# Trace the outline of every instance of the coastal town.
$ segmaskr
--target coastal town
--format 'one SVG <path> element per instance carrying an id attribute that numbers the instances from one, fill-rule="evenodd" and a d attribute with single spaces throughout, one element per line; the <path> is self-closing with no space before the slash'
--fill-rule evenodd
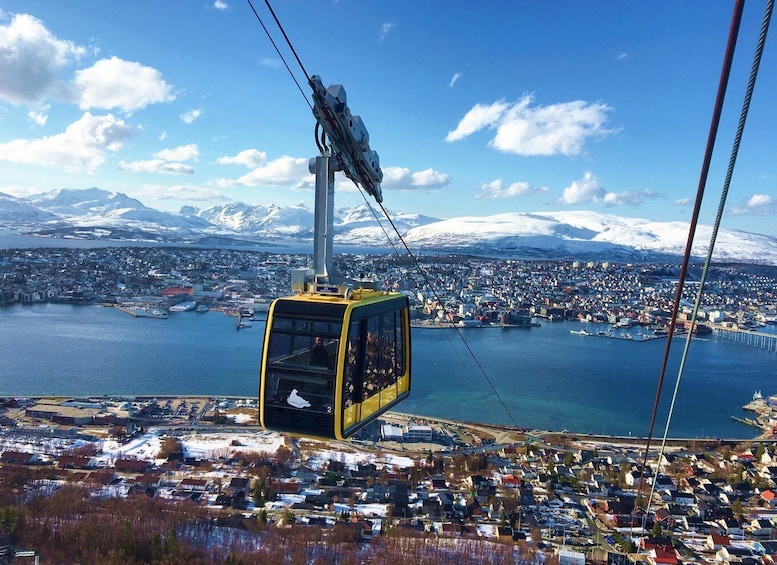
<path id="1" fill-rule="evenodd" d="M 209 562 L 285 562 L 291 539 L 303 540 L 299 561 L 346 562 L 358 553 L 362 562 L 390 562 L 379 553 L 399 543 L 405 559 L 443 564 L 453 552 L 460 562 L 558 562 L 772 563 L 777 550 L 777 455 L 771 434 L 777 422 L 777 398 L 759 395 L 747 406 L 764 435 L 753 441 L 695 440 L 670 443 L 664 451 L 640 438 L 618 438 L 512 428 L 388 413 L 346 442 L 322 441 L 280 434 L 258 428 L 256 398 L 123 396 L 30 398 L 6 395 L 0 407 L 0 474 L 4 557 L 34 555 L 45 563 L 67 561 L 37 528 L 41 521 L 29 513 L 29 501 L 69 496 L 73 488 L 89 501 L 82 510 L 105 519 L 103 501 L 116 499 L 139 509 L 144 504 L 162 504 L 192 512 L 174 522 L 164 539 L 196 548 L 218 546 Z M 621 327 L 641 326 L 645 332 L 665 332 L 677 283 L 677 267 L 669 264 L 617 264 L 568 261 L 525 261 L 452 256 L 421 256 L 421 273 L 407 259 L 386 255 L 337 255 L 337 268 L 349 278 L 374 280 L 379 287 L 408 294 L 414 324 L 430 327 L 530 326 L 562 320 L 605 322 Z M 288 293 L 290 269 L 307 266 L 308 256 L 237 250 L 139 247 L 83 249 L 0 249 L 0 304 L 6 306 L 53 302 L 112 306 L 133 315 L 147 310 L 214 310 L 238 317 L 263 315 L 272 299 Z M 719 266 L 711 270 L 698 327 L 756 334 L 759 327 L 775 322 L 777 274 L 766 266 Z M 698 270 L 693 270 L 684 300 L 693 302 Z M 149 562 L 136 543 L 131 557 L 119 562 Z M 678 319 L 683 326 L 691 309 L 685 306 Z M 73 518 L 58 517 L 63 533 Z"/>
<path id="2" fill-rule="evenodd" d="M 34 545 L 40 534 L 31 515 L 22 527 L 8 518 L 7 509 L 38 497 L 53 500 L 75 488 L 97 512 L 105 500 L 118 500 L 139 509 L 145 501 L 203 512 L 218 522 L 175 523 L 177 544 L 219 546 L 223 551 L 271 563 L 272 535 L 304 535 L 308 560 L 318 552 L 338 563 L 344 554 L 326 554 L 333 543 L 368 557 L 382 543 L 400 543 L 412 558 L 422 546 L 429 563 L 448 563 L 436 553 L 461 555 L 466 562 L 512 563 L 551 559 L 563 563 L 773 563 L 777 546 L 777 451 L 772 441 L 732 442 L 702 440 L 646 449 L 644 440 L 531 431 L 389 413 L 347 442 L 319 441 L 257 429 L 255 398 L 158 397 L 6 398 L 1 404 L 0 471 L 5 556 L 37 555 L 43 563 L 56 561 L 56 552 L 47 544 Z M 763 401 L 777 406 L 777 397 Z"/>
<path id="3" fill-rule="evenodd" d="M 574 320 L 649 327 L 659 330 L 668 326 L 680 268 L 671 264 L 617 264 L 601 262 L 509 260 L 462 256 L 420 256 L 418 270 L 409 258 L 383 254 L 366 255 L 342 254 L 335 257 L 336 267 L 347 279 L 373 279 L 379 288 L 405 293 L 411 301 L 411 317 L 415 323 L 471 325 L 532 325 L 532 319 Z M 142 308 L 166 310 L 184 304 L 221 310 L 233 315 L 265 312 L 273 298 L 290 293 L 290 270 L 309 266 L 310 256 L 239 250 L 126 246 L 88 249 L 41 248 L 0 250 L 0 305 L 56 302 L 117 305 L 129 312 Z M 735 330 L 752 330 L 777 320 L 777 270 L 768 266 L 724 265 L 711 268 L 697 321 Z M 693 267 L 684 290 L 680 320 L 686 320 L 698 286 L 701 267 Z"/>

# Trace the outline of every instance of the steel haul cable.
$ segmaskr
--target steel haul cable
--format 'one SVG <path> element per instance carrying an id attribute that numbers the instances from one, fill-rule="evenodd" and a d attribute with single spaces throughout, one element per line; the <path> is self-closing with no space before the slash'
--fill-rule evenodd
<path id="1" fill-rule="evenodd" d="M 773 10 L 774 0 L 768 0 L 766 6 L 758 42 L 756 48 L 749 79 L 737 129 L 730 156 L 729 163 L 704 264 L 700 283 L 692 312 L 691 323 L 691 331 L 695 327 L 708 273 L 712 260 L 712 256 L 728 194 L 751 101 L 758 73 Z M 693 332 L 689 331 L 687 335 L 666 424 L 659 455 L 659 460 L 665 451 L 671 419 L 674 409 L 679 387 L 687 358 Z M 647 505 L 648 511 L 655 489 L 654 480 Z"/>
<path id="2" fill-rule="evenodd" d="M 466 349 L 500 403 L 515 428 L 519 427 L 511 412 L 482 365 L 465 339 L 459 328 L 453 325 Z M 432 290 L 438 305 L 442 303 L 428 277 L 407 245 L 383 205 L 379 202 L 382 212 L 391 225 L 394 231 L 406 250 L 416 268 Z M 259 22 L 298 88 L 306 102 L 312 110 L 312 106 L 278 47 L 252 3 L 252 0 L 246 0 L 252 11 Z M 285 40 L 306 78 L 310 83 L 310 78 L 290 40 L 270 4 L 269 0 L 265 0 L 265 4 L 273 17 Z M 316 135 L 316 142 L 320 150 L 324 144 L 323 133 L 320 140 Z M 386 233 L 387 238 L 396 251 L 394 244 Z M 379 226 L 383 229 L 382 225 L 378 219 Z M 367 203 L 373 212 L 372 207 Z"/>
<path id="3" fill-rule="evenodd" d="M 732 177 L 762 55 L 773 9 L 773 0 L 767 0 L 763 21 L 739 122 L 720 199 L 714 227 L 708 247 L 701 280 L 692 312 L 690 327 L 686 340 L 670 405 L 668 416 L 658 457 L 659 462 L 665 450 L 671 421 L 688 353 L 700 306 L 716 240 Z M 651 420 L 650 429 L 645 448 L 642 465 L 643 473 L 647 462 L 656 414 L 673 334 L 683 289 L 683 282 L 686 274 L 701 203 L 725 94 L 744 5 L 744 0 L 737 0 L 732 18 L 731 28 L 713 117 L 695 205 L 689 235 L 672 313 L 671 323 Z M 643 518 L 643 527 L 648 515 L 656 483 L 655 479 L 652 483 Z M 642 493 L 643 481 L 640 481 L 637 494 L 638 502 Z M 635 512 L 639 509 L 635 503 Z"/>

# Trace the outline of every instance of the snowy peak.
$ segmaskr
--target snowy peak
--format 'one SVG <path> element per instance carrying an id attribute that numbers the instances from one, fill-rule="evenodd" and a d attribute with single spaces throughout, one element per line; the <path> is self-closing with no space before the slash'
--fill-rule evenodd
<path id="1" fill-rule="evenodd" d="M 381 211 L 370 208 L 367 204 L 363 204 L 357 207 L 341 209 L 335 213 L 336 218 L 335 223 L 340 226 L 360 227 L 371 226 L 378 227 L 378 220 L 376 220 L 376 215 L 381 222 L 385 221 Z M 400 225 L 406 229 L 440 221 L 439 219 L 427 216 L 387 210 L 387 212 L 397 227 L 402 231 Z"/>
<path id="2" fill-rule="evenodd" d="M 0 193 L 0 227 L 19 229 L 49 237 L 94 237 L 174 242 L 211 241 L 310 241 L 313 236 L 314 211 L 306 205 L 279 206 L 274 204 L 253 205 L 237 202 L 202 210 L 192 206 L 183 206 L 179 214 L 157 211 L 124 194 L 91 187 L 85 190 L 61 189 L 25 198 L 17 198 Z M 676 260 L 683 254 L 689 226 L 683 222 L 661 222 L 585 211 L 509 212 L 483 217 L 465 216 L 443 220 L 421 215 L 390 211 L 389 216 L 406 243 L 416 250 L 467 253 L 522 258 L 630 261 Z M 396 238 L 383 213 L 364 205 L 336 210 L 334 214 L 334 241 L 339 244 L 388 248 L 387 233 L 393 242 Z M 714 257 L 716 261 L 757 263 L 777 265 L 777 238 L 722 228 L 718 234 Z M 705 257 L 712 227 L 698 226 L 693 254 L 697 257 Z"/>
<path id="3" fill-rule="evenodd" d="M 4 193 L 0 193 L 0 221 L 12 226 L 25 223 L 34 222 L 44 222 L 52 219 L 56 217 L 55 215 L 40 209 L 33 204 L 26 200 L 11 196 Z"/>
<path id="4" fill-rule="evenodd" d="M 308 237 L 312 236 L 313 216 L 313 211 L 302 204 L 283 208 L 273 204 L 267 205 L 250 205 L 238 202 L 198 211 L 197 216 L 215 225 L 225 227 L 238 232 L 259 234 L 263 232 L 272 235 L 303 236 Z"/>
<path id="5" fill-rule="evenodd" d="M 637 261 L 660 257 L 681 256 L 684 252 L 688 234 L 688 224 L 681 222 L 662 222 L 583 211 L 538 213 L 507 213 L 484 217 L 463 217 L 446 220 L 409 230 L 405 237 L 406 243 L 424 249 L 443 249 L 490 253 L 508 253 L 515 256 L 534 257 L 539 255 Z M 777 265 L 777 238 L 733 230 L 721 229 L 718 235 L 713 258 L 717 261 L 739 261 Z M 712 231 L 711 226 L 698 226 L 692 254 L 697 257 L 706 256 Z"/>
<path id="6" fill-rule="evenodd" d="M 141 227 L 146 230 L 195 229 L 203 229 L 211 227 L 209 223 L 196 218 L 190 218 L 157 210 L 147 207 L 138 200 L 121 193 L 108 191 L 94 187 L 89 189 L 59 189 L 29 197 L 26 200 L 40 210 L 49 213 L 48 220 L 55 220 L 72 227 L 123 227 L 128 226 Z"/>
<path id="7" fill-rule="evenodd" d="M 142 209 L 146 208 L 141 202 L 122 193 L 111 192 L 94 187 L 89 189 L 70 189 L 64 188 L 33 196 L 27 199 L 39 208 L 60 215 L 79 216 L 88 215 L 97 215 L 125 209 Z"/>

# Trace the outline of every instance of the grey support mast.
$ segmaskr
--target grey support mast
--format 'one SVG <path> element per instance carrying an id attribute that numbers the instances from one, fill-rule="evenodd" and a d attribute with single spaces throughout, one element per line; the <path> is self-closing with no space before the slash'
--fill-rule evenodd
<path id="1" fill-rule="evenodd" d="M 369 147 L 369 135 L 360 117 L 351 113 L 347 103 L 345 89 L 340 85 L 332 85 L 325 89 L 319 76 L 313 75 L 309 83 L 313 91 L 313 113 L 327 140 L 319 146 L 322 154 L 310 160 L 309 169 L 315 176 L 315 211 L 313 273 L 307 270 L 304 277 L 306 291 L 308 283 L 313 283 L 313 290 L 333 291 L 333 285 L 343 284 L 342 278 L 334 270 L 332 265 L 334 194 L 334 172 L 340 171 L 374 198 L 378 203 L 382 202 L 381 182 L 383 177 L 378 154 Z M 301 281 L 298 274 L 292 281 L 299 291 Z"/>

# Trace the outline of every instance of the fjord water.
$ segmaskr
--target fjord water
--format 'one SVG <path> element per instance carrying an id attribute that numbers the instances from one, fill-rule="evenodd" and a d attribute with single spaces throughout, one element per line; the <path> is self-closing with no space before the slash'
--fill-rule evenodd
<path id="1" fill-rule="evenodd" d="M 411 397 L 397 408 L 402 412 L 461 420 L 513 424 L 477 364 L 481 365 L 520 427 L 617 435 L 643 435 L 647 434 L 666 339 L 641 343 L 633 340 L 586 337 L 570 334 L 570 329 L 604 329 L 565 321 L 528 329 L 465 329 L 461 331 L 478 362 L 474 361 L 454 329 L 413 329 L 413 377 Z M 171 314 L 167 320 L 135 318 L 111 308 L 49 304 L 0 307 L 0 396 L 89 395 L 167 395 L 256 396 L 264 322 L 255 320 L 250 328 L 236 331 L 236 319 L 217 312 Z M 765 395 L 777 393 L 775 377 L 777 353 L 713 337 L 692 341 L 669 436 L 754 438 L 756 430 L 731 419 L 747 415 L 740 409 L 758 389 Z M 678 338 L 673 342 L 655 435 L 661 436 L 684 342 Z"/>

